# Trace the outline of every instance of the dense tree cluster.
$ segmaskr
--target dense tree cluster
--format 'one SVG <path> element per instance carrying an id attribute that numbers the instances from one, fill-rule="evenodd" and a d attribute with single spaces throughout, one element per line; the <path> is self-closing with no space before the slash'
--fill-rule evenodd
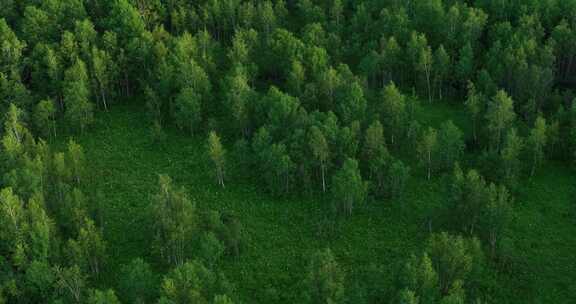
<path id="1" fill-rule="evenodd" d="M 574 165 L 576 158 L 576 97 L 571 89 L 576 82 L 576 0 L 457 1 L 243 0 L 160 1 L 118 0 L 0 1 L 0 228 L 0 303 L 118 303 L 122 300 L 131 303 L 231 303 L 236 300 L 232 286 L 217 267 L 222 256 L 241 254 L 242 226 L 233 214 L 198 209 L 192 196 L 165 175 L 159 175 L 159 187 L 151 199 L 150 217 L 157 219 L 153 228 L 155 263 L 171 269 L 159 279 L 147 260 L 138 258 L 123 267 L 119 286 L 103 284 L 109 256 L 96 196 L 90 192 L 84 149 L 71 138 L 64 149 L 55 149 L 49 144 L 65 134 L 84 134 L 102 126 L 94 122 L 98 112 L 111 110 L 117 103 L 134 102 L 149 116 L 150 136 L 155 144 L 166 140 L 165 129 L 173 124 L 188 136 L 203 136 L 215 181 L 223 189 L 236 179 L 250 176 L 274 195 L 297 195 L 304 192 L 330 202 L 338 218 L 350 217 L 370 201 L 383 200 L 391 204 L 401 202 L 410 179 L 448 176 L 450 189 L 446 204 L 429 217 L 429 229 L 451 231 L 431 235 L 422 254 L 409 259 L 399 281 L 397 300 L 402 303 L 464 303 L 483 298 L 476 280 L 485 264 L 484 256 L 501 263 L 508 225 L 513 217 L 513 197 L 522 177 L 533 177 L 549 158 Z M 314 254 L 307 279 L 306 299 L 315 303 L 339 303 L 345 301 L 345 276 L 330 249 Z M 464 124 L 447 119 L 437 124 L 425 119 L 426 109 L 440 103 L 463 108 L 468 116 Z"/>
<path id="2" fill-rule="evenodd" d="M 106 240 L 103 235 L 98 196 L 83 192 L 90 178 L 87 174 L 86 158 L 82 147 L 71 139 L 63 152 L 53 151 L 45 141 L 34 137 L 22 120 L 23 112 L 12 103 L 4 118 L 5 124 L 2 141 L 3 187 L 0 191 L 0 224 L 4 227 L 0 233 L 0 300 L 9 303 L 120 303 L 115 291 L 111 289 L 101 290 L 96 288 L 104 281 L 103 276 L 110 270 Z M 144 303 L 158 297 L 156 290 L 160 290 L 161 300 L 184 297 L 179 303 L 188 303 L 200 299 L 196 292 L 206 292 L 202 296 L 205 302 L 219 297 L 231 301 L 225 294 L 233 295 L 233 287 L 215 266 L 224 255 L 239 255 L 242 241 L 242 227 L 235 215 L 206 210 L 197 210 L 193 201 L 183 189 L 176 187 L 168 176 L 160 175 L 158 193 L 152 198 L 151 217 L 156 219 L 154 242 L 150 249 L 157 251 L 158 261 L 176 269 L 165 277 L 161 290 L 155 274 L 147 262 L 138 258 L 123 267 L 119 289 L 122 293 L 119 297 L 131 303 Z"/>

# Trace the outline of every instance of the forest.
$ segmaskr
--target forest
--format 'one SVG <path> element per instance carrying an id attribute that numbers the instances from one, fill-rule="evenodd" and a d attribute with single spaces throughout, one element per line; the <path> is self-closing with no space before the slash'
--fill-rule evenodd
<path id="1" fill-rule="evenodd" d="M 0 303 L 88 304 L 379 303 L 410 304 L 576 303 L 576 17 L 576 0 L 0 0 Z"/>

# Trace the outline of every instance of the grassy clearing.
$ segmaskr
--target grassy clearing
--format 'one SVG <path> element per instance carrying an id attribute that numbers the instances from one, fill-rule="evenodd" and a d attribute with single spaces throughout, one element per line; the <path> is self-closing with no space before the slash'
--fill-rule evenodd
<path id="1" fill-rule="evenodd" d="M 367 289 L 381 288 L 387 297 L 394 280 L 394 274 L 410 253 L 419 251 L 427 235 L 425 219 L 431 210 L 445 203 L 445 191 L 440 178 L 428 183 L 421 177 L 417 168 L 412 169 L 417 174 L 410 182 L 407 192 L 402 202 L 372 202 L 357 211 L 353 217 L 338 224 L 333 238 L 318 237 L 318 227 L 324 216 L 325 202 L 317 198 L 280 198 L 272 197 L 248 181 L 230 181 L 225 190 L 219 189 L 210 174 L 209 166 L 204 155 L 204 139 L 186 137 L 176 130 L 167 130 L 168 139 L 164 144 L 156 145 L 150 143 L 147 120 L 141 110 L 131 105 L 118 105 L 111 112 L 98 114 L 96 124 L 91 131 L 77 139 L 86 151 L 91 179 L 88 187 L 100 193 L 104 233 L 109 243 L 111 269 L 109 285 L 114 285 L 114 275 L 121 264 L 140 256 L 152 261 L 150 225 L 152 220 L 147 212 L 151 194 L 156 190 L 158 173 L 168 173 L 178 184 L 186 186 L 200 208 L 225 209 L 232 210 L 238 214 L 245 228 L 246 245 L 240 257 L 225 259 L 222 266 L 229 278 L 236 283 L 241 299 L 249 303 L 294 303 L 300 300 L 301 283 L 305 276 L 308 256 L 317 249 L 329 246 L 333 249 L 351 282 L 361 280 L 371 282 Z M 574 174 L 556 163 L 543 168 L 537 177 L 526 183 L 517 199 L 516 216 L 512 229 L 516 251 L 524 265 L 521 273 L 491 274 L 494 278 L 495 303 L 534 303 L 576 302 L 576 237 L 576 218 L 574 204 Z M 466 131 L 467 123 L 461 112 L 446 105 L 424 107 L 425 121 L 435 126 L 449 118 Z M 374 272 L 379 273 L 377 277 L 369 277 Z M 62 145 L 65 139 L 61 138 L 58 145 Z"/>
<path id="2" fill-rule="evenodd" d="M 523 287 L 531 290 L 534 294 L 533 303 L 571 303 L 576 302 L 576 239 L 576 200 L 573 196 L 576 192 L 576 185 L 573 170 L 562 164 L 549 164 L 540 170 L 539 174 L 526 184 L 517 199 L 516 218 L 512 231 L 517 254 L 521 256 L 528 271 L 524 274 L 519 274 L 516 281 Z"/>

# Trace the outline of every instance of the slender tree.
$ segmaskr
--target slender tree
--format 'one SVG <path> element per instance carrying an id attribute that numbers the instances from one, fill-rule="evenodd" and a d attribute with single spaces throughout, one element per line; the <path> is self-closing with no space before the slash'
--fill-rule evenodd
<path id="1" fill-rule="evenodd" d="M 400 292 L 399 297 L 399 304 L 420 304 L 419 299 L 413 291 L 406 289 L 404 289 Z"/>
<path id="2" fill-rule="evenodd" d="M 326 249 L 318 252 L 313 255 L 309 268 L 308 276 L 306 282 L 309 287 L 308 291 L 308 295 L 312 303 L 342 303 L 344 296 L 344 274 L 330 249 Z"/>
<path id="3" fill-rule="evenodd" d="M 310 128 L 309 139 L 309 145 L 311 150 L 314 157 L 319 163 L 322 182 L 322 191 L 326 193 L 326 172 L 328 164 L 330 157 L 330 153 L 328 143 L 322 131 L 318 127 L 314 126 Z"/>
<path id="4" fill-rule="evenodd" d="M 430 127 L 423 134 L 421 139 L 418 144 L 417 150 L 421 163 L 425 165 L 427 169 L 427 179 L 430 180 L 432 173 L 434 163 L 436 158 L 436 154 L 438 147 L 438 139 L 437 132 L 434 128 Z"/>
<path id="5" fill-rule="evenodd" d="M 505 133 L 516 117 L 514 110 L 514 104 L 512 98 L 507 95 L 505 91 L 499 90 L 489 106 L 486 114 L 487 124 L 487 128 L 490 133 L 493 134 L 492 139 L 492 145 L 493 149 L 499 152 L 501 150 L 502 142 Z"/>
<path id="6" fill-rule="evenodd" d="M 496 257 L 496 252 L 507 229 L 512 217 L 512 210 L 513 200 L 507 189 L 503 186 L 497 187 L 494 185 L 490 185 L 490 198 L 488 202 L 484 207 L 483 214 L 481 221 L 482 225 L 482 234 L 490 246 L 490 253 L 493 258 Z"/>
<path id="7" fill-rule="evenodd" d="M 425 74 L 426 83 L 428 94 L 428 100 L 430 104 L 432 101 L 431 76 L 433 64 L 433 57 L 431 47 L 427 46 L 420 51 L 418 60 L 417 69 Z"/>
<path id="8" fill-rule="evenodd" d="M 191 244 L 197 221 L 196 216 L 195 205 L 183 188 L 178 189 L 173 184 L 171 178 L 165 175 L 160 175 L 158 192 L 153 198 L 153 213 L 156 219 L 154 226 L 155 233 L 154 242 L 155 249 L 160 253 L 160 257 L 169 265 L 182 265 L 191 255 Z"/>
<path id="9" fill-rule="evenodd" d="M 157 289 L 158 281 L 156 275 L 152 270 L 150 265 L 141 258 L 137 258 L 122 267 L 119 283 L 120 288 L 119 289 L 120 294 L 130 303 L 135 303 L 140 304 L 149 303 L 154 298 L 157 293 Z"/>
<path id="10" fill-rule="evenodd" d="M 381 121 L 385 123 L 386 130 L 389 130 L 390 136 L 390 141 L 392 145 L 396 145 L 396 139 L 402 136 L 406 128 L 406 122 L 405 120 L 407 115 L 406 106 L 406 98 L 399 90 L 394 83 L 390 83 L 389 85 L 385 86 L 382 92 L 381 117 Z"/>
<path id="11" fill-rule="evenodd" d="M 502 178 L 508 187 L 512 188 L 516 185 L 517 179 L 519 175 L 522 168 L 521 163 L 520 157 L 525 145 L 524 139 L 519 136 L 515 128 L 511 128 L 508 132 L 504 144 L 502 151 L 500 153 L 501 167 L 503 171 Z"/>
<path id="12" fill-rule="evenodd" d="M 86 285 L 86 277 L 81 271 L 79 267 L 77 265 L 67 268 L 63 268 L 56 266 L 54 270 L 57 278 L 56 283 L 57 289 L 61 291 L 72 303 L 81 303 L 85 295 L 86 291 L 85 289 Z"/>
<path id="13" fill-rule="evenodd" d="M 387 171 L 387 191 L 389 196 L 394 199 L 398 199 L 403 195 L 408 180 L 410 176 L 410 168 L 406 165 L 400 160 L 395 160 L 388 166 Z"/>
<path id="14" fill-rule="evenodd" d="M 201 96 L 194 92 L 193 88 L 184 88 L 177 96 L 175 100 L 175 111 L 174 115 L 176 120 L 177 125 L 182 129 L 187 129 L 192 136 L 196 130 L 197 131 L 199 123 L 201 122 L 201 111 L 202 107 L 201 100 Z"/>
<path id="15" fill-rule="evenodd" d="M 442 169 L 449 170 L 453 168 L 455 163 L 459 161 L 463 154 L 465 146 L 463 138 L 463 132 L 450 120 L 442 124 L 439 131 L 438 136 L 439 165 Z"/>
<path id="16" fill-rule="evenodd" d="M 80 131 L 83 132 L 85 128 L 93 122 L 93 105 L 89 100 L 90 96 L 90 92 L 88 84 L 88 76 L 84 62 L 79 59 L 77 59 L 74 65 L 66 71 L 64 83 L 64 101 L 66 108 L 65 115 L 72 126 L 80 128 Z"/>
<path id="17" fill-rule="evenodd" d="M 528 140 L 530 144 L 530 148 L 532 151 L 532 155 L 533 161 L 530 175 L 533 176 L 544 158 L 544 150 L 547 140 L 547 129 L 546 120 L 542 116 L 538 116 L 536 120 L 533 128 L 530 133 L 530 136 Z"/>
<path id="18" fill-rule="evenodd" d="M 225 188 L 224 179 L 225 177 L 226 151 L 221 144 L 219 136 L 213 131 L 210 131 L 208 138 L 208 152 L 211 159 L 214 165 L 216 175 L 218 183 L 223 188 Z"/>
<path id="19" fill-rule="evenodd" d="M 453 236 L 445 232 L 438 234 L 432 234 L 429 238 L 426 245 L 426 250 L 438 275 L 440 290 L 442 294 L 448 294 L 454 283 L 458 281 L 465 282 L 468 277 L 473 271 L 473 269 L 483 263 L 483 257 L 479 241 L 475 238 L 467 239 L 460 236 Z"/>
<path id="20" fill-rule="evenodd" d="M 92 291 L 88 297 L 87 302 L 89 304 L 120 304 L 120 302 L 117 297 L 114 291 L 110 289 L 109 289 L 105 291 L 97 290 Z"/>
<path id="21" fill-rule="evenodd" d="M 351 216 L 354 207 L 365 202 L 368 188 L 368 183 L 363 180 L 359 170 L 357 160 L 348 158 L 344 163 L 341 169 L 336 172 L 332 178 L 331 188 L 333 199 L 338 202 L 342 209 L 346 211 Z"/>
<path id="22" fill-rule="evenodd" d="M 478 119 L 481 109 L 481 97 L 476 91 L 474 83 L 468 81 L 467 92 L 467 96 L 465 104 L 467 110 L 471 116 L 473 132 L 473 137 L 475 142 L 477 142 L 477 127 Z"/>
<path id="23" fill-rule="evenodd" d="M 435 81 L 437 87 L 439 99 L 444 99 L 444 89 L 445 83 L 450 74 L 451 68 L 451 59 L 449 55 L 443 45 L 440 45 L 434 54 L 434 61 Z"/>
<path id="24" fill-rule="evenodd" d="M 53 100 L 41 100 L 36 106 L 33 113 L 35 126 L 39 132 L 45 136 L 53 135 L 54 138 L 56 138 L 56 122 L 55 118 L 56 110 Z"/>
<path id="25" fill-rule="evenodd" d="M 115 79 L 115 73 L 116 68 L 110 55 L 106 51 L 100 50 L 94 47 L 92 50 L 92 67 L 95 81 L 96 85 L 96 91 L 98 95 L 98 99 L 101 101 L 103 106 L 106 111 L 108 110 L 108 100 L 111 92 L 111 88 Z"/>
<path id="26" fill-rule="evenodd" d="M 172 270 L 165 276 L 161 285 L 161 297 L 159 303 L 173 303 L 177 304 L 196 303 L 207 303 L 216 296 L 216 291 L 219 294 L 229 292 L 229 288 L 225 288 L 228 284 L 226 278 L 211 271 L 198 261 L 191 261 L 178 266 Z"/>
<path id="27" fill-rule="evenodd" d="M 101 232 L 95 226 L 94 222 L 90 219 L 84 219 L 84 226 L 79 229 L 77 240 L 69 240 L 68 245 L 71 254 L 76 265 L 82 266 L 83 269 L 89 272 L 96 277 L 98 277 L 103 267 L 106 256 L 106 243 L 103 238 Z"/>
<path id="28" fill-rule="evenodd" d="M 10 159 L 15 160 L 23 152 L 24 146 L 24 142 L 29 132 L 25 125 L 23 120 L 24 112 L 14 104 L 10 104 L 8 111 L 4 115 L 4 135 L 2 138 L 2 142 L 3 150 Z"/>
<path id="29" fill-rule="evenodd" d="M 82 147 L 73 140 L 71 138 L 68 144 L 68 167 L 70 170 L 72 176 L 78 185 L 79 184 L 84 174 L 85 158 L 84 151 Z"/>

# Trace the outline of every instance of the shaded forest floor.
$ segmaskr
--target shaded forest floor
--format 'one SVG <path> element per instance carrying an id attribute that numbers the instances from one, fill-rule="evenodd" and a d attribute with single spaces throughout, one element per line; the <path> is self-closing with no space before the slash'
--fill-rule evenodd
<path id="1" fill-rule="evenodd" d="M 331 247 L 347 274 L 349 289 L 356 289 L 357 293 L 380 294 L 383 301 L 391 299 L 395 274 L 410 254 L 421 249 L 428 233 L 426 218 L 431 211 L 445 203 L 446 194 L 441 177 L 429 182 L 419 176 L 419 169 L 410 164 L 416 176 L 412 178 L 402 202 L 370 202 L 348 219 L 340 221 L 328 237 L 320 232 L 329 203 L 315 197 L 293 198 L 278 198 L 268 194 L 249 180 L 229 180 L 226 190 L 218 189 L 210 173 L 210 166 L 205 155 L 205 138 L 191 138 L 174 129 L 168 129 L 166 143 L 151 144 L 148 121 L 142 110 L 132 105 L 117 105 L 108 113 L 98 113 L 95 127 L 76 139 L 85 149 L 91 181 L 87 190 L 97 192 L 105 237 L 108 241 L 111 265 L 108 285 L 114 285 L 114 275 L 121 265 L 136 257 L 143 257 L 152 262 L 151 241 L 151 217 L 148 212 L 151 196 L 156 190 L 159 172 L 170 175 L 176 183 L 186 187 L 200 209 L 232 210 L 238 215 L 244 227 L 245 243 L 239 258 L 225 257 L 221 265 L 229 279 L 234 282 L 243 301 L 249 303 L 297 303 L 301 298 L 302 282 L 306 275 L 308 258 L 316 249 Z M 576 302 L 576 209 L 574 172 L 560 164 L 544 165 L 535 178 L 527 180 L 516 197 L 515 218 L 512 226 L 513 248 L 518 265 L 509 273 L 490 272 L 492 303 L 561 303 Z M 424 107 L 429 124 L 438 124 L 451 116 L 465 130 L 463 115 L 457 115 L 457 111 L 444 105 Z M 60 137 L 58 144 L 62 145 L 68 139 Z M 351 299 L 358 295 L 350 292 Z"/>

